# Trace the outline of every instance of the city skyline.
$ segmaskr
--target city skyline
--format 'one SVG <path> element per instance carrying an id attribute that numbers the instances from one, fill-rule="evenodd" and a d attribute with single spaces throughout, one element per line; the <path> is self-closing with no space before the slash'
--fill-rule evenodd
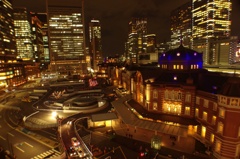
<path id="1" fill-rule="evenodd" d="M 148 33 L 157 35 L 157 42 L 165 42 L 170 40 L 170 15 L 171 11 L 179 7 L 189 1 L 189 0 L 178 1 L 174 0 L 164 1 L 159 1 L 153 0 L 144 2 L 144 1 L 135 0 L 127 1 L 120 1 L 116 0 L 113 2 L 108 0 L 100 1 L 93 0 L 91 1 L 85 1 L 85 24 L 87 24 L 92 18 L 99 19 L 101 24 L 102 30 L 102 38 L 103 52 L 104 56 L 119 54 L 123 54 L 124 50 L 124 44 L 127 40 L 128 27 L 128 23 L 132 17 L 137 16 L 146 16 L 148 19 Z M 40 12 L 45 12 L 45 1 L 43 0 L 30 1 L 24 0 L 13 0 L 13 7 L 27 7 L 29 11 Z M 237 9 L 240 5 L 240 1 L 234 0 L 232 19 L 236 19 L 239 17 L 240 13 Z M 239 27 L 239 22 L 232 20 L 232 36 L 239 36 L 240 34 L 237 30 Z M 72 5 L 79 4 L 76 0 L 72 0 L 67 2 L 74 4 Z"/>

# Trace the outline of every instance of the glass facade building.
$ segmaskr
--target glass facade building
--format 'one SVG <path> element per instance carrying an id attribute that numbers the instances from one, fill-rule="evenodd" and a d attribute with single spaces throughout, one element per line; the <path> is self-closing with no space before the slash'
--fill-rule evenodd
<path id="1" fill-rule="evenodd" d="M 192 3 L 192 31 L 193 45 L 193 49 L 204 53 L 203 54 L 204 64 L 214 64 L 217 59 L 216 50 L 212 44 L 209 42 L 212 40 L 217 40 L 227 38 L 230 36 L 231 32 L 231 18 L 230 18 L 232 10 L 232 2 L 229 0 L 221 1 L 223 0 L 193 0 Z"/>
<path id="2" fill-rule="evenodd" d="M 93 69 L 95 70 L 97 69 L 97 65 L 102 59 L 102 51 L 101 34 L 101 28 L 100 21 L 98 20 L 91 20 L 91 22 L 89 24 L 89 28 L 90 44 L 90 56 L 92 57 L 91 64 Z"/>
<path id="3" fill-rule="evenodd" d="M 177 48 L 182 42 L 182 45 L 189 47 L 191 46 L 191 42 L 192 26 L 192 15 L 191 10 L 192 12 L 192 7 L 191 2 L 188 2 L 184 4 L 171 12 L 171 18 L 170 16 L 171 22 L 170 20 L 171 34 L 171 47 L 172 49 Z"/>
<path id="4" fill-rule="evenodd" d="M 25 61 L 29 60 L 33 60 L 34 58 L 33 39 L 32 27 L 31 22 L 31 17 L 30 12 L 28 12 L 26 8 L 14 8 L 14 19 L 15 33 L 17 49 L 17 58 Z"/>
<path id="5" fill-rule="evenodd" d="M 32 28 L 33 36 L 34 44 L 33 42 L 34 50 L 34 58 L 36 62 L 40 62 L 43 63 L 44 61 L 44 54 L 43 37 L 42 30 L 43 24 L 37 16 L 33 14 L 31 14 L 32 18 Z"/>
<path id="6" fill-rule="evenodd" d="M 85 68 L 84 64 L 86 64 L 86 59 L 84 47 L 84 28 L 83 23 L 82 6 L 78 4 L 78 6 L 69 6 L 70 3 L 66 3 L 66 5 L 58 5 L 57 1 L 49 0 L 47 4 L 48 26 L 49 42 L 49 46 L 51 66 L 51 70 L 59 72 L 61 74 L 78 74 L 84 72 Z"/>
<path id="7" fill-rule="evenodd" d="M 9 60 L 14 60 L 16 57 L 16 45 L 15 36 L 14 25 L 13 14 L 13 10 L 12 6 L 11 1 L 7 0 L 4 0 L 0 1 L 0 41 L 0 60 L 2 64 L 2 62 L 6 62 Z"/>
<path id="8" fill-rule="evenodd" d="M 129 30 L 127 46 L 128 46 L 127 52 L 128 50 L 127 57 L 134 63 L 138 63 L 139 58 L 139 54 L 140 54 L 144 52 L 143 48 L 144 42 L 144 37 L 147 33 L 147 18 L 132 18 L 132 19 L 129 23 Z"/>

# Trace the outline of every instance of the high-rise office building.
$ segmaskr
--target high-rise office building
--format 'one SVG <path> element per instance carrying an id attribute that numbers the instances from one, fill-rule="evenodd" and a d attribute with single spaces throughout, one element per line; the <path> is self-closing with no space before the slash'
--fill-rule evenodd
<path id="1" fill-rule="evenodd" d="M 47 69 L 50 62 L 49 52 L 48 35 L 48 31 L 47 18 L 47 14 L 45 13 L 35 13 L 33 14 L 32 12 L 32 16 L 34 16 L 38 18 L 41 23 L 41 34 L 40 36 L 39 34 L 39 39 L 41 35 L 42 36 L 42 42 L 39 41 L 40 46 L 39 47 L 41 51 L 39 53 L 38 57 L 40 64 L 41 62 L 40 69 Z M 35 34 L 34 36 L 36 36 Z"/>
<path id="2" fill-rule="evenodd" d="M 230 36 L 231 30 L 231 17 L 230 19 L 232 8 L 232 4 L 230 0 L 193 0 L 192 3 L 192 29 L 193 47 L 196 51 L 203 52 L 203 56 L 204 64 L 206 65 L 210 64 L 215 64 L 217 59 L 217 54 L 216 49 L 215 49 L 213 44 L 210 43 L 211 40 L 217 40 L 227 38 Z"/>
<path id="3" fill-rule="evenodd" d="M 156 34 L 147 34 L 143 36 L 143 49 L 142 53 L 152 53 L 156 51 Z"/>
<path id="4" fill-rule="evenodd" d="M 17 86 L 26 82 L 24 70 L 24 66 L 22 63 L 18 63 L 16 60 L 17 52 L 16 47 L 16 43 L 14 25 L 14 18 L 13 14 L 12 1 L 10 0 L 0 0 L 0 52 L 0 88 L 8 88 L 12 89 L 15 86 Z"/>
<path id="5" fill-rule="evenodd" d="M 90 51 L 91 61 L 91 65 L 93 69 L 93 70 L 97 70 L 97 65 L 102 59 L 102 51 L 101 34 L 101 26 L 99 20 L 91 20 L 89 24 L 89 28 L 90 44 Z"/>
<path id="6" fill-rule="evenodd" d="M 126 46 L 130 47 L 126 50 L 128 50 L 127 57 L 134 63 L 138 63 L 139 55 L 140 54 L 144 52 L 143 47 L 143 39 L 144 37 L 147 33 L 147 18 L 131 18 L 133 19 L 129 22 L 129 26 L 128 43 L 127 41 L 128 45 Z"/>
<path id="7" fill-rule="evenodd" d="M 191 45 L 192 23 L 192 15 L 191 10 L 192 12 L 192 7 L 191 2 L 188 2 L 186 3 L 172 11 L 171 14 L 170 19 L 171 19 L 170 23 L 171 31 L 171 48 L 173 49 L 179 47 L 180 43 L 185 46 L 188 47 L 192 46 Z"/>
<path id="8" fill-rule="evenodd" d="M 44 61 L 44 52 L 43 41 L 43 37 L 42 30 L 43 24 L 39 18 L 35 14 L 31 13 L 32 19 L 32 25 L 33 39 L 34 53 L 34 57 L 35 61 L 39 63 L 43 63 Z"/>
<path id="9" fill-rule="evenodd" d="M 31 22 L 31 16 L 29 11 L 25 8 L 14 8 L 14 19 L 15 33 L 17 49 L 17 58 L 22 60 L 25 61 L 33 60 L 34 58 L 33 39 L 32 27 Z"/>
<path id="10" fill-rule="evenodd" d="M 62 74 L 67 75 L 80 74 L 86 71 L 86 63 L 84 35 L 83 8 L 82 3 L 76 2 L 70 3 L 69 1 L 61 0 L 61 5 L 58 0 L 48 0 L 46 4 L 47 5 L 48 25 L 49 44 L 50 58 L 50 67 L 52 71 L 56 71 Z"/>
<path id="11" fill-rule="evenodd" d="M 13 10 L 11 1 L 9 0 L 2 0 L 4 1 L 0 1 L 0 10 L 1 8 L 0 17 L 0 59 L 1 63 L 3 62 L 7 62 L 8 60 L 12 60 L 16 59 L 16 53 L 17 55 L 16 48 L 15 34 L 14 27 Z"/>
<path id="12" fill-rule="evenodd" d="M 143 39 L 142 52 L 137 56 L 139 57 L 138 60 L 138 64 L 151 64 L 155 63 L 155 65 L 158 61 L 158 51 L 156 45 L 156 35 L 154 34 L 146 34 L 145 36 L 144 34 L 142 41 Z"/>

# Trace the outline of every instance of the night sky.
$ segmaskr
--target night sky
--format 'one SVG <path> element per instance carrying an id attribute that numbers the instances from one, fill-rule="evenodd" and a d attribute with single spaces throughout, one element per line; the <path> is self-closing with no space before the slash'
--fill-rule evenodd
<path id="1" fill-rule="evenodd" d="M 148 19 L 148 32 L 149 34 L 153 33 L 157 35 L 158 42 L 169 41 L 170 39 L 170 15 L 171 11 L 177 8 L 190 0 L 85 0 L 85 21 L 88 22 L 92 18 L 99 19 L 101 23 L 102 29 L 102 42 L 104 55 L 123 54 L 124 50 L 124 44 L 127 40 L 128 28 L 128 23 L 133 16 L 146 16 Z M 45 0 L 13 0 L 13 6 L 20 7 L 27 7 L 29 11 L 38 12 L 45 12 Z M 233 19 L 238 19 L 232 22 L 233 25 L 232 30 L 232 35 L 236 35 L 240 36 L 240 31 L 236 31 L 240 29 L 240 10 L 237 8 L 240 8 L 240 0 L 233 0 Z M 71 1 L 74 3 L 81 3 L 81 0 L 64 0 L 70 3 Z"/>

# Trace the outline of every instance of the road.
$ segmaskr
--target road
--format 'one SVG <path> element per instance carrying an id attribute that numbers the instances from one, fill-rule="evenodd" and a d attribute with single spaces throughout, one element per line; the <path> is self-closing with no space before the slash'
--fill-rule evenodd
<path id="1" fill-rule="evenodd" d="M 28 134 L 33 133 L 39 134 L 45 138 L 49 138 L 56 141 L 58 140 L 56 135 L 58 130 L 55 128 L 51 128 L 39 130 L 33 131 L 35 130 L 20 129 L 22 131 L 19 131 L 23 117 L 31 114 L 36 111 L 36 107 L 31 106 L 36 106 L 42 103 L 47 99 L 54 90 L 61 90 L 66 86 L 59 87 L 54 87 L 38 101 L 26 102 L 22 102 L 21 99 L 28 94 L 31 93 L 34 88 L 29 88 L 20 90 L 16 90 L 12 92 L 7 93 L 8 97 L 6 98 L 4 97 L 0 98 L 0 129 L 0 144 L 5 150 L 9 150 L 19 159 L 33 158 L 33 157 L 37 156 L 40 158 L 44 158 L 38 155 L 44 153 L 53 149 L 54 148 L 47 145 L 48 144 L 44 144 L 38 139 Z M 73 127 L 71 127 L 67 133 L 63 135 L 65 138 L 66 144 L 69 148 L 71 144 L 71 137 L 76 135 Z M 47 112 L 41 112 L 37 115 L 41 120 L 41 117 L 46 116 Z M 59 116 L 66 118 L 67 116 L 71 116 L 76 113 L 71 114 L 62 114 Z M 109 111 L 110 107 L 106 109 L 102 110 L 97 113 L 104 113 Z M 81 114 L 77 114 L 76 119 L 83 116 Z"/>
<path id="2" fill-rule="evenodd" d="M 29 159 L 50 149 L 49 147 L 43 144 L 42 144 L 34 139 L 33 139 L 27 135 L 23 132 L 19 132 L 19 130 L 15 128 L 18 128 L 16 127 L 10 127 L 8 123 L 5 122 L 4 118 L 1 118 L 0 121 L 0 142 L 2 147 L 7 150 L 11 150 L 9 151 L 14 154 L 18 159 L 24 159 L 28 158 Z M 8 112 L 3 110 L 0 112 L 2 117 L 3 115 L 4 117 L 4 113 Z"/>
<path id="3" fill-rule="evenodd" d="M 12 94 L 11 98 L 7 97 L 9 98 L 2 97 L 2 99 L 0 105 L 0 146 L 14 154 L 18 159 L 29 159 L 52 149 L 52 148 L 38 140 L 30 135 L 31 131 L 24 131 L 27 129 L 20 129 L 21 127 L 21 120 L 24 115 L 28 115 L 35 111 L 31 106 L 32 103 L 28 103 L 22 102 L 21 101 L 22 96 L 24 96 L 30 91 L 28 90 L 24 91 L 18 91 L 6 93 L 9 95 Z M 50 135 L 47 131 L 46 133 L 43 129 L 42 134 L 45 133 L 45 135 L 49 137 L 52 136 L 50 131 Z"/>

